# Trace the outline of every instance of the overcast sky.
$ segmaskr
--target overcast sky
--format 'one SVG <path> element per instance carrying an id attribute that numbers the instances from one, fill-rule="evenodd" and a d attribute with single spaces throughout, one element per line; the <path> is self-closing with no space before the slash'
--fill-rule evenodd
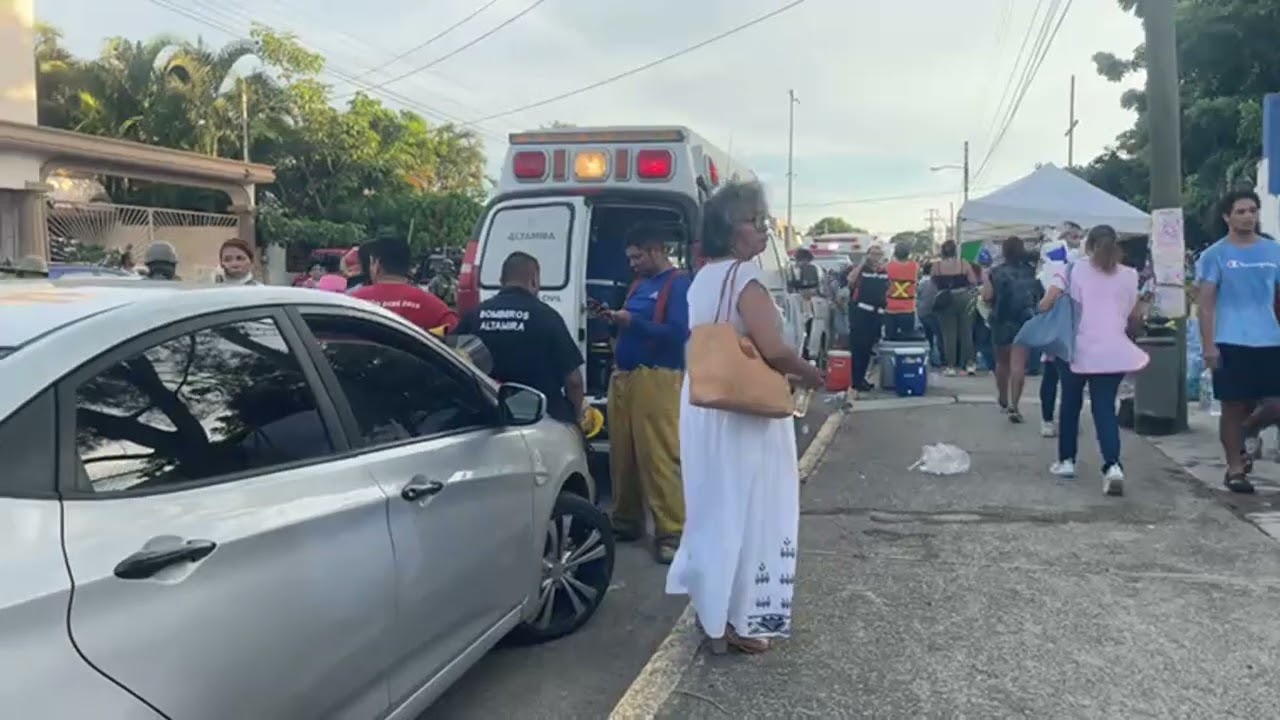
<path id="1" fill-rule="evenodd" d="M 961 162 L 963 141 L 970 139 L 975 172 L 991 144 L 998 104 L 1039 0 L 807 0 L 784 14 L 666 64 L 566 100 L 480 124 L 492 166 L 502 158 L 504 133 L 558 121 L 582 125 L 686 124 L 754 169 L 769 186 L 776 216 L 785 216 L 788 88 L 797 92 L 794 201 L 797 226 L 834 214 L 879 233 L 923 227 L 930 207 L 947 214 L 949 201 L 959 202 L 960 172 L 931 172 L 929 166 Z M 395 106 L 410 100 L 418 111 L 466 122 L 551 97 L 659 58 L 788 4 L 789 0 L 545 0 L 530 12 L 454 57 L 375 92 Z M 198 21 L 148 0 L 36 0 L 36 16 L 63 29 L 68 46 L 77 54 L 95 55 L 106 36 L 144 37 L 168 31 L 220 43 L 247 32 L 252 20 L 294 33 L 348 78 L 380 66 L 485 5 L 489 0 L 160 0 L 204 17 Z M 1117 101 L 1128 85 L 1112 85 L 1097 75 L 1090 57 L 1100 49 L 1126 55 L 1142 40 L 1141 24 L 1110 0 L 1076 0 L 1005 137 L 974 185 L 974 197 L 1028 173 L 1038 161 L 1065 164 L 1069 78 L 1077 75 L 1077 163 L 1095 155 L 1133 122 Z M 508 20 L 536 0 L 496 0 L 491 8 L 427 47 L 364 78 L 375 84 L 422 66 Z"/>

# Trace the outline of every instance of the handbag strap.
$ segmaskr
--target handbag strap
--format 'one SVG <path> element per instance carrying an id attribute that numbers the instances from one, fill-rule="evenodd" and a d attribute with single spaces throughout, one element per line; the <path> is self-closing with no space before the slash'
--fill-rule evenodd
<path id="1" fill-rule="evenodd" d="M 724 320 L 727 322 L 731 316 L 731 305 L 733 298 L 732 294 L 727 297 L 727 291 L 736 285 L 736 278 L 739 267 L 743 261 L 735 261 L 731 267 L 725 274 L 720 291 L 717 306 L 714 323 L 721 323 L 721 310 L 724 309 Z"/>

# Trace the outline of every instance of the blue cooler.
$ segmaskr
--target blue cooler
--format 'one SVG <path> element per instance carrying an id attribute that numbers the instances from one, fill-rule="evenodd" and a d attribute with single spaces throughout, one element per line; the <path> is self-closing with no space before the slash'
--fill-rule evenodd
<path id="1" fill-rule="evenodd" d="M 904 349 L 895 350 L 893 361 L 894 388 L 897 396 L 923 396 L 927 389 L 928 367 L 928 351 L 923 349 Z"/>

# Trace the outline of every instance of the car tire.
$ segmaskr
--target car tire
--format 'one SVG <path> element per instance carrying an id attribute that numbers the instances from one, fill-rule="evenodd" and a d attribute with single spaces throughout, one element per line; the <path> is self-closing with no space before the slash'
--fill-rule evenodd
<path id="1" fill-rule="evenodd" d="M 604 598 L 611 582 L 615 559 L 615 541 L 610 521 L 602 511 L 586 499 L 569 493 L 563 493 L 557 498 L 548 526 L 541 563 L 542 569 L 538 596 L 535 600 L 535 615 L 513 630 L 508 640 L 517 644 L 532 644 L 546 642 L 573 633 L 591 619 Z"/>

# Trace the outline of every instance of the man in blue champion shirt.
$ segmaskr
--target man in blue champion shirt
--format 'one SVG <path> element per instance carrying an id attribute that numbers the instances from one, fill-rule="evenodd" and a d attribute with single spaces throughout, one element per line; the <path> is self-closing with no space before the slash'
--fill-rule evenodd
<path id="1" fill-rule="evenodd" d="M 622 310 L 603 310 L 603 316 L 617 328 L 614 372 L 610 380 L 608 406 L 611 474 L 615 504 L 613 523 L 618 540 L 635 541 L 644 535 L 643 506 L 649 505 L 655 528 L 655 556 L 659 563 L 668 564 L 673 560 L 683 529 L 685 510 L 679 459 L 679 411 L 685 361 L 685 346 L 689 331 L 688 301 L 689 277 L 671 264 L 666 247 L 679 241 L 674 231 L 665 226 L 645 223 L 632 228 L 625 240 L 627 259 L 636 276 Z"/>
<path id="2" fill-rule="evenodd" d="M 1199 321 L 1205 367 L 1213 369 L 1213 394 L 1221 402 L 1220 435 L 1228 466 L 1224 485 L 1235 493 L 1251 493 L 1254 489 L 1248 478 L 1251 462 L 1245 451 L 1244 438 L 1280 418 L 1280 325 L 1274 311 L 1277 289 L 1280 284 L 1280 245 L 1258 235 L 1259 198 L 1253 191 L 1239 190 L 1224 196 L 1220 208 L 1229 233 L 1203 252 L 1195 268 L 1199 286 Z"/>

